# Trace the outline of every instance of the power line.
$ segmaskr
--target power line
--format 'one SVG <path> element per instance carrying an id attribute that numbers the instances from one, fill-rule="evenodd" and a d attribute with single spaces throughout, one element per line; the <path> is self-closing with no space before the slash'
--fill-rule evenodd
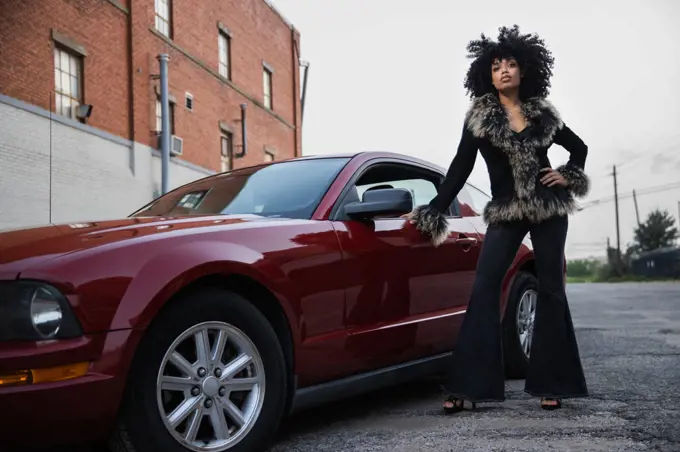
<path id="1" fill-rule="evenodd" d="M 677 142 L 652 153 L 643 153 L 626 160 L 622 162 L 616 163 L 617 169 L 634 162 L 642 158 L 651 159 L 657 156 L 660 156 L 669 153 L 673 151 L 677 152 L 680 148 L 680 143 Z M 596 172 L 605 171 L 605 169 L 599 166 Z M 611 176 L 611 172 L 608 172 L 607 176 Z M 678 134 L 677 137 L 680 137 Z"/>
<path id="2" fill-rule="evenodd" d="M 606 243 L 606 239 L 602 239 L 598 241 L 586 242 L 570 242 L 571 247 L 572 246 L 598 246 Z"/>
<path id="3" fill-rule="evenodd" d="M 618 165 L 619 168 L 626 165 L 632 163 L 641 158 L 651 159 L 655 157 L 661 156 L 671 152 L 672 151 L 677 152 L 679 148 L 678 144 L 673 144 L 673 145 L 666 147 L 659 151 L 655 152 L 651 154 L 641 154 L 637 156 Z"/>
<path id="4" fill-rule="evenodd" d="M 680 154 L 680 146 L 671 146 L 673 147 L 666 148 L 662 151 L 648 155 L 641 155 L 616 165 L 619 178 L 621 177 L 621 172 L 620 167 L 633 163 L 638 159 L 642 157 L 652 158 L 670 153 L 672 151 Z M 613 175 L 611 170 L 606 170 L 603 168 L 598 168 L 591 173 L 591 183 L 595 186 L 599 187 L 605 183 L 609 183 L 603 177 L 609 177 Z M 628 176 L 632 176 L 636 175 L 636 172 L 629 172 L 626 167 L 623 171 L 624 180 Z M 680 164 L 680 160 L 678 160 L 677 164 Z M 593 173 L 597 173 L 594 176 Z"/>
<path id="5" fill-rule="evenodd" d="M 581 210 L 599 205 L 609 203 L 616 199 L 612 196 L 606 198 L 602 198 L 588 202 L 587 204 L 580 206 L 580 210 Z M 680 182 L 667 187 L 654 190 L 650 190 L 645 192 L 636 192 L 637 196 L 642 196 L 661 192 L 668 191 L 675 189 L 680 188 Z M 633 193 L 629 192 L 619 196 L 619 199 L 628 199 L 633 197 Z"/>
<path id="6" fill-rule="evenodd" d="M 641 196 L 672 190 L 680 187 L 680 182 L 676 182 L 674 183 L 650 187 L 640 190 L 635 190 L 635 195 Z M 611 202 L 615 200 L 615 196 L 612 195 L 587 202 L 580 206 L 579 210 L 584 210 L 584 209 Z M 622 194 L 618 195 L 618 199 L 626 199 L 634 197 L 633 191 Z"/>
<path id="7" fill-rule="evenodd" d="M 582 244 L 578 243 L 572 244 L 568 244 L 569 248 L 590 249 L 597 249 L 604 248 L 606 245 L 606 241 L 603 241 L 603 242 L 591 244 Z"/>

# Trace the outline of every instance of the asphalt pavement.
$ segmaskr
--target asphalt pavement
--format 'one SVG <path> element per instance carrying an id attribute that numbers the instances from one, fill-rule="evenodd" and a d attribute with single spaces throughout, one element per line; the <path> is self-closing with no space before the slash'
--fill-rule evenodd
<path id="1" fill-rule="evenodd" d="M 514 452 L 579 451 L 680 451 L 680 283 L 621 283 L 617 284 L 571 284 L 567 290 L 591 397 L 565 401 L 563 409 L 549 412 L 539 409 L 539 401 L 523 393 L 523 381 L 515 380 L 506 382 L 508 401 L 478 405 L 478 409 L 446 417 L 441 410 L 442 395 L 436 379 L 414 383 L 329 405 L 297 415 L 285 421 L 275 445 L 268 452 L 363 452 L 384 451 L 395 452 L 510 451 Z"/>
<path id="2" fill-rule="evenodd" d="M 565 401 L 563 409 L 550 412 L 539 409 L 538 400 L 524 394 L 522 380 L 506 382 L 508 401 L 478 405 L 477 411 L 445 416 L 440 409 L 442 398 L 438 381 L 421 382 L 330 405 L 288 419 L 272 452 L 371 451 L 407 452 L 418 451 L 513 451 L 680 451 L 680 283 L 620 283 L 616 284 L 572 284 L 567 290 L 591 397 Z"/>

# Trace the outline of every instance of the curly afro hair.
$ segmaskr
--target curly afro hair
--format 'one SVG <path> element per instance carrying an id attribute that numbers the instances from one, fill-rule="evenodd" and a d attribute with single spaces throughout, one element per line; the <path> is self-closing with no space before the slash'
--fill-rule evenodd
<path id="1" fill-rule="evenodd" d="M 535 34 L 520 34 L 518 24 L 510 28 L 500 26 L 498 38 L 496 43 L 481 33 L 480 39 L 470 41 L 467 46 L 468 58 L 474 59 L 468 70 L 464 84 L 468 94 L 473 98 L 480 97 L 490 93 L 498 93 L 492 83 L 491 72 L 492 62 L 496 59 L 506 59 L 512 57 L 517 61 L 523 76 L 520 86 L 520 98 L 524 100 L 535 97 L 544 98 L 549 94 L 550 84 L 554 62 L 553 54 L 544 46 L 544 40 Z"/>

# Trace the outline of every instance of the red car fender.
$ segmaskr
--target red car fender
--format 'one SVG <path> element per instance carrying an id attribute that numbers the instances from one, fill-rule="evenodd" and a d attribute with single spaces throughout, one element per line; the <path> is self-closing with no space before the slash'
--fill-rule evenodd
<path id="1" fill-rule="evenodd" d="M 297 292 L 283 271 L 270 260 L 257 251 L 236 243 L 216 241 L 194 241 L 181 244 L 157 255 L 143 266 L 132 280 L 121 301 L 111 324 L 111 329 L 145 328 L 150 324 L 161 309 L 172 296 L 191 283 L 203 277 L 220 274 L 226 275 L 237 274 L 247 277 L 268 289 L 278 300 L 287 318 L 295 344 L 299 342 L 300 303 L 295 301 Z M 224 259 L 228 255 L 229 260 Z"/>
<path id="2" fill-rule="evenodd" d="M 122 361 L 118 363 L 119 369 L 128 373 L 138 345 L 143 337 L 141 330 L 149 326 L 166 303 L 184 287 L 206 276 L 238 274 L 250 278 L 270 291 L 277 298 L 288 321 L 293 341 L 296 347 L 301 341 L 298 327 L 301 316 L 299 309 L 293 307 L 301 304 L 292 302 L 287 294 L 294 294 L 286 276 L 281 269 L 256 251 L 237 244 L 212 241 L 186 243 L 160 254 L 145 264 L 133 280 L 120 303 L 111 325 L 111 330 L 131 328 L 141 333 L 133 336 L 123 345 L 125 349 L 119 356 Z M 218 257 L 230 256 L 231 260 L 219 260 Z M 139 300 L 149 300 L 143 304 Z"/>
<path id="3" fill-rule="evenodd" d="M 518 255 L 518 256 L 512 264 L 504 279 L 502 287 L 501 304 L 501 319 L 504 317 L 512 286 L 518 274 L 527 264 L 535 259 L 533 252 L 527 251 Z"/>

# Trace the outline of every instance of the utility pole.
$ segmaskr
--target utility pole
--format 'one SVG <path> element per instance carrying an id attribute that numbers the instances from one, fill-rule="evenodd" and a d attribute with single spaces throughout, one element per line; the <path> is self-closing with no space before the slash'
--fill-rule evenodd
<path id="1" fill-rule="evenodd" d="M 616 165 L 613 165 L 614 192 L 615 200 L 616 231 L 617 248 L 616 249 L 616 269 L 618 274 L 620 274 L 621 261 L 620 238 L 619 214 L 618 195 Z"/>
<path id="2" fill-rule="evenodd" d="M 637 223 L 638 227 L 640 227 L 640 220 L 638 206 L 635 189 L 634 191 L 633 189 L 633 196 L 635 208 Z"/>
<path id="3" fill-rule="evenodd" d="M 619 258 L 620 256 L 620 237 L 619 214 L 618 193 L 617 184 L 617 180 L 616 165 L 614 164 L 613 169 L 614 189 L 615 203 L 616 227 L 617 243 L 617 252 Z"/>

